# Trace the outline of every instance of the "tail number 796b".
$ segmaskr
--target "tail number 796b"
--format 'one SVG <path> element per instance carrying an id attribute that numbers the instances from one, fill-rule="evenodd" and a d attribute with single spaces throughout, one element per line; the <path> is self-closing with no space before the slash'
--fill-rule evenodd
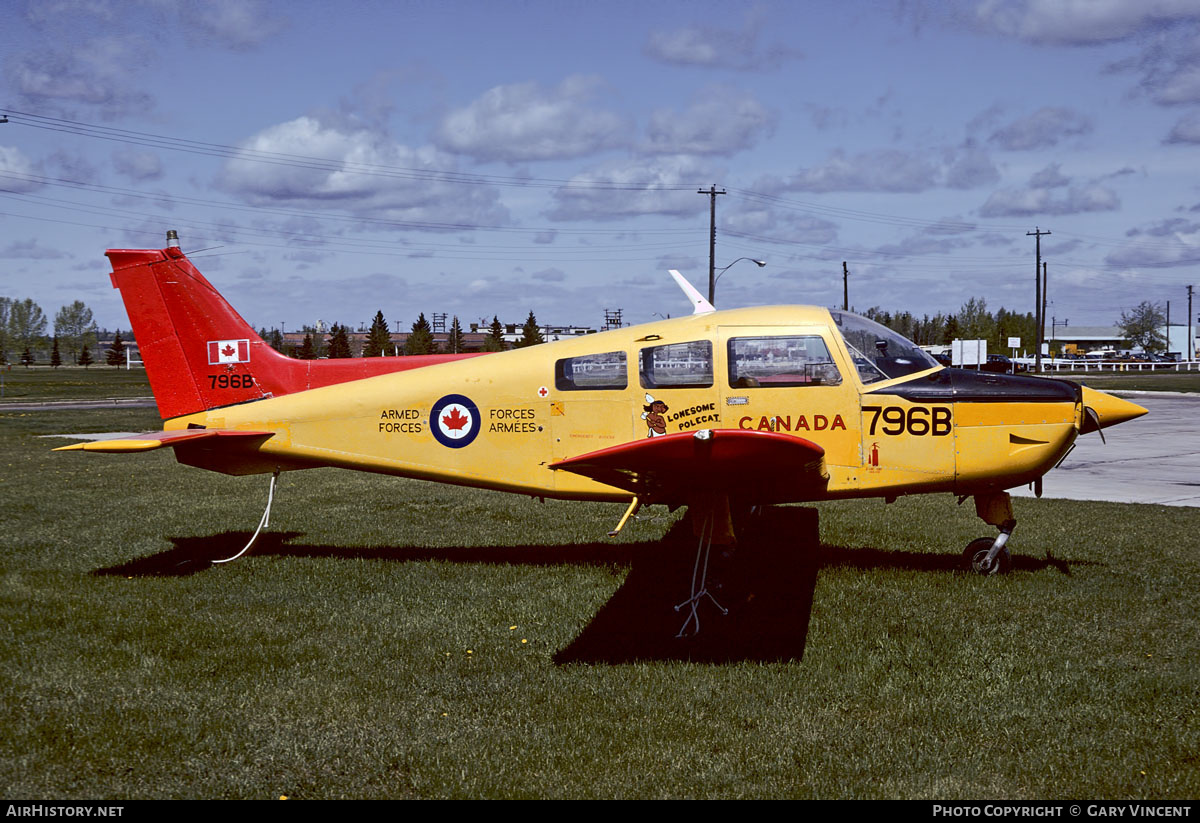
<path id="1" fill-rule="evenodd" d="M 232 373 L 234 374 L 224 373 L 215 375 L 208 375 L 210 382 L 210 389 L 228 389 L 249 388 L 254 385 L 254 379 L 252 375 L 248 373 L 244 374 Z"/>
<path id="2" fill-rule="evenodd" d="M 883 434 L 890 435 L 908 434 L 918 436 L 930 435 L 935 436 L 947 436 L 951 431 L 951 411 L 949 407 L 935 407 L 914 406 L 906 409 L 898 406 L 862 406 L 863 415 L 870 415 L 869 426 L 869 435 L 877 435 L 877 427 Z"/>

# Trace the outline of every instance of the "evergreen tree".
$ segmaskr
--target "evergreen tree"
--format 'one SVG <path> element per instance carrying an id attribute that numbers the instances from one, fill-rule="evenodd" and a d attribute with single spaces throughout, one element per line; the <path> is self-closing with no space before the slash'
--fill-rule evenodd
<path id="1" fill-rule="evenodd" d="M 369 331 L 363 354 L 364 357 L 376 357 L 386 355 L 391 348 L 391 342 L 387 324 L 380 309 L 375 316 Z"/>
<path id="2" fill-rule="evenodd" d="M 495 352 L 504 351 L 506 347 L 503 337 L 504 330 L 495 314 L 484 342 L 484 351 L 491 352 Z"/>
<path id="3" fill-rule="evenodd" d="M 458 317 L 454 315 L 446 346 L 447 353 L 457 354 L 462 353 L 465 349 L 465 341 L 463 332 Z"/>
<path id="4" fill-rule="evenodd" d="M 1031 349 L 1035 346 L 1036 328 L 1036 321 L 1032 313 L 1023 313 L 1011 312 L 1001 308 L 996 315 L 996 323 L 997 329 L 995 345 L 1000 352 L 1008 347 L 1008 338 L 1016 337 L 1021 339 L 1023 348 Z"/>
<path id="5" fill-rule="evenodd" d="M 303 330 L 306 334 L 311 336 L 312 352 L 312 359 L 320 359 L 324 357 L 329 357 L 325 339 L 320 329 L 314 326 L 304 325 Z M 334 330 L 330 327 L 330 334 Z"/>
<path id="6" fill-rule="evenodd" d="M 302 345 L 296 355 L 300 359 L 309 360 L 316 359 L 315 349 L 314 348 L 312 335 L 306 333 Z"/>
<path id="7" fill-rule="evenodd" d="M 118 367 L 124 363 L 125 359 L 125 347 L 118 330 L 114 335 L 112 343 L 108 349 L 106 355 L 106 363 L 111 366 Z"/>
<path id="8" fill-rule="evenodd" d="M 422 312 L 413 324 L 412 329 L 404 346 L 404 354 L 409 355 L 419 355 L 433 353 L 435 346 L 430 325 Z"/>
<path id="9" fill-rule="evenodd" d="M 945 345 L 949 345 L 956 339 L 960 338 L 958 322 L 956 316 L 951 315 L 947 319 L 946 323 L 944 327 L 944 332 L 942 342 Z"/>
<path id="10" fill-rule="evenodd" d="M 933 345 L 943 343 L 946 323 L 946 317 L 940 313 L 931 318 L 926 314 L 920 325 L 919 338 L 916 342 L 921 345 Z"/>
<path id="11" fill-rule="evenodd" d="M 273 329 L 268 331 L 264 326 L 258 330 L 258 336 L 272 348 L 284 354 L 284 341 L 283 336 L 278 329 Z"/>
<path id="12" fill-rule="evenodd" d="M 864 317 L 885 326 L 890 327 L 891 321 L 891 314 L 883 310 L 878 306 L 874 306 L 867 309 L 863 314 Z"/>
<path id="13" fill-rule="evenodd" d="M 53 368 L 58 368 L 62 363 L 61 355 L 60 353 L 57 335 L 54 335 L 50 363 Z"/>
<path id="14" fill-rule="evenodd" d="M 905 338 L 912 340 L 915 336 L 917 329 L 917 322 L 909 311 L 895 313 L 892 318 L 891 328 Z"/>
<path id="15" fill-rule="evenodd" d="M 515 345 L 516 348 L 522 348 L 540 344 L 544 342 L 533 311 L 531 310 L 522 330 L 522 337 Z"/>
<path id="16" fill-rule="evenodd" d="M 330 328 L 330 337 L 328 343 L 328 357 L 331 359 L 343 359 L 352 357 L 347 328 L 335 323 Z"/>
<path id="17" fill-rule="evenodd" d="M 88 346 L 84 344 L 80 352 L 78 363 L 86 368 L 94 362 Z"/>

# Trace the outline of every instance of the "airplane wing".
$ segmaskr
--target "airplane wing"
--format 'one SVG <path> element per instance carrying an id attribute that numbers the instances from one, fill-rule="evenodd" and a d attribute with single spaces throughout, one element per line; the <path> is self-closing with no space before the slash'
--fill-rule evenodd
<path id="1" fill-rule="evenodd" d="M 634 441 L 552 463 L 550 469 L 568 471 L 629 492 L 648 502 L 683 502 L 698 492 L 724 492 L 733 497 L 759 502 L 776 502 L 805 499 L 826 485 L 828 477 L 824 462 L 824 449 L 811 441 L 776 432 L 722 429 L 672 434 Z"/>
<path id="2" fill-rule="evenodd" d="M 122 438 L 92 441 L 56 448 L 55 451 L 80 450 L 107 453 L 126 453 L 147 451 L 165 447 L 173 447 L 202 440 L 216 438 L 232 438 L 226 441 L 230 444 L 245 442 L 249 439 L 264 439 L 273 436 L 274 432 L 266 432 L 214 429 L 182 429 L 178 430 L 150 432 Z"/>

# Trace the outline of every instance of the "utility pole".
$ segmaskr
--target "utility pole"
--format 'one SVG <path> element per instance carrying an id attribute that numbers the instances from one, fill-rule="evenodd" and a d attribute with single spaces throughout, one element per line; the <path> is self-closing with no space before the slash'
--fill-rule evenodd
<path id="1" fill-rule="evenodd" d="M 717 195 L 725 195 L 726 191 L 717 191 L 714 184 L 707 191 L 702 189 L 698 190 L 699 194 L 710 196 L 710 256 L 708 302 L 714 306 L 715 292 L 715 239 L 716 235 L 715 224 L 715 207 Z"/>
<path id="2" fill-rule="evenodd" d="M 1044 328 L 1044 319 L 1048 311 L 1048 270 L 1047 272 L 1048 263 L 1045 261 L 1042 262 L 1042 319 Z"/>
<path id="3" fill-rule="evenodd" d="M 1035 302 L 1036 339 L 1035 344 L 1035 371 L 1041 372 L 1041 348 L 1043 333 L 1042 278 L 1042 268 L 1040 248 L 1040 237 L 1044 235 L 1051 235 L 1050 231 L 1041 231 L 1039 227 L 1035 227 L 1035 232 L 1027 232 L 1027 236 L 1035 236 L 1036 244 L 1035 283 L 1036 283 Z"/>
<path id="4" fill-rule="evenodd" d="M 849 311 L 848 296 L 848 271 L 847 262 L 843 260 L 843 282 L 844 288 L 843 311 Z"/>
<path id="5" fill-rule="evenodd" d="M 1192 330 L 1193 316 L 1193 307 L 1192 303 L 1193 291 L 1193 285 L 1187 285 L 1188 299 L 1188 320 L 1187 361 L 1190 362 L 1194 359 L 1195 351 L 1194 339 Z"/>
<path id="6" fill-rule="evenodd" d="M 1051 343 L 1057 340 L 1057 325 L 1058 325 L 1056 317 L 1052 317 L 1052 332 Z M 1065 328 L 1069 327 L 1069 319 L 1065 319 L 1062 324 Z"/>

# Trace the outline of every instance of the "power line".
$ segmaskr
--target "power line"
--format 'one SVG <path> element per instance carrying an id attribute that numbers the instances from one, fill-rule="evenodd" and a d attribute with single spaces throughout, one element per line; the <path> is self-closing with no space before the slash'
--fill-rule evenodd
<path id="1" fill-rule="evenodd" d="M 678 192 L 692 189 L 694 184 L 674 183 L 633 185 L 616 181 L 479 174 L 443 169 L 380 163 L 354 163 L 339 159 L 269 151 L 120 128 L 5 109 L 10 123 L 82 137 L 212 157 L 233 162 L 247 162 L 438 184 L 608 192 Z M 610 253 L 659 250 L 691 255 L 688 240 L 696 236 L 696 227 L 676 229 L 531 227 L 470 222 L 408 220 L 185 197 L 148 194 L 142 191 L 9 171 L 0 173 L 0 179 L 81 189 L 92 193 L 131 197 L 239 212 L 330 221 L 362 229 L 437 232 L 494 232 L 523 238 L 551 232 L 557 237 L 614 237 Z M 992 256 L 958 255 L 941 259 L 929 253 L 882 248 L 871 249 L 807 242 L 799 239 L 722 229 L 727 246 L 757 255 L 763 250 L 747 243 L 768 243 L 814 253 L 812 260 L 823 265 L 835 257 L 857 259 L 859 267 L 878 266 L 891 270 L 955 271 L 961 274 L 1008 270 L 1018 265 L 1011 260 Z M 550 257 L 529 246 L 479 245 L 468 251 L 459 244 L 426 242 L 396 250 L 393 244 L 375 244 L 342 236 L 257 227 L 247 228 L 193 218 L 187 224 L 254 237 L 278 237 L 295 242 L 323 242 L 327 248 L 353 250 L 373 249 L 390 255 L 454 251 L 450 259 L 477 260 L 510 253 L 523 258 L 579 260 L 578 255 L 591 254 L 591 260 L 648 259 L 595 255 L 595 251 L 567 250 L 555 243 Z M 744 205 L 768 207 L 824 219 L 962 234 L 1010 235 L 1024 227 L 946 219 L 930 220 L 813 203 L 755 190 L 728 187 L 722 192 Z M 1059 260 L 1060 264 L 1095 273 L 1093 281 L 1118 286 L 1128 285 L 1127 279 L 1106 272 L 1140 271 L 1140 279 L 1169 283 L 1174 268 L 1200 263 L 1200 257 L 1179 257 L 1167 262 L 1130 265 Z M 1132 250 L 1192 252 L 1191 245 L 1153 242 L 1126 243 L 1106 238 L 1058 231 L 1059 236 L 1083 240 L 1093 245 Z M 112 215 L 112 205 L 91 205 L 42 199 L 44 207 Z M 710 194 L 710 271 L 715 269 L 715 194 Z M 631 243 L 617 237 L 630 234 L 665 238 L 663 243 Z M 169 218 L 126 209 L 123 213 L 137 220 L 165 221 Z M 22 218 L 85 225 L 17 213 Z M 36 202 L 27 192 L 8 192 L 12 195 Z M 140 231 L 126 226 L 115 230 Z"/>
<path id="2" fill-rule="evenodd" d="M 11 123 L 39 129 L 128 144 L 232 160 L 255 162 L 325 171 L 468 185 L 545 188 L 574 190 L 629 191 L 661 190 L 666 191 L 683 191 L 691 189 L 694 184 L 678 184 L 632 185 L 611 181 L 490 175 L 390 164 L 353 162 L 342 159 L 303 155 L 206 142 L 111 127 L 11 110 L 6 110 Z"/>

